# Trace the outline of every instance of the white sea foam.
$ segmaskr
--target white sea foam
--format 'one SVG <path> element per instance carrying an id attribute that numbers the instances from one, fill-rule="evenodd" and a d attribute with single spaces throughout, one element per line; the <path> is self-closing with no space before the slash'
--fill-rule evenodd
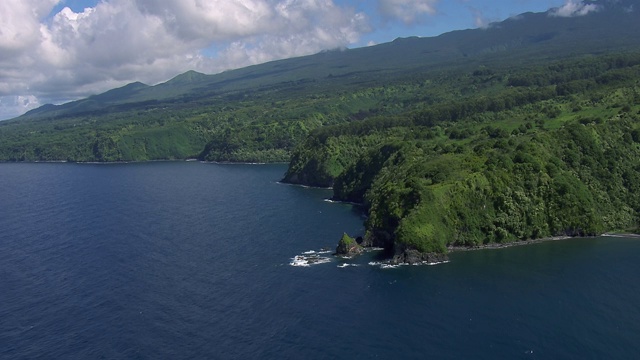
<path id="1" fill-rule="evenodd" d="M 355 202 L 343 201 L 338 200 L 334 200 L 330 198 L 327 198 L 323 200 L 326 202 L 338 204 L 344 204 L 355 205 L 357 206 L 362 204 L 360 204 Z"/>
<path id="2" fill-rule="evenodd" d="M 623 238 L 633 238 L 635 239 L 640 238 L 640 235 L 638 234 L 624 233 L 619 234 L 613 233 L 606 233 L 601 235 L 604 237 L 608 237 Z"/>
<path id="3" fill-rule="evenodd" d="M 371 262 L 369 262 L 368 265 L 373 266 L 377 266 L 381 268 L 382 269 L 395 268 L 401 266 L 399 265 L 393 265 L 387 262 L 373 261 Z"/>
<path id="4" fill-rule="evenodd" d="M 200 163 L 206 164 L 225 165 L 266 165 L 266 163 L 264 162 L 242 162 L 218 161 L 200 161 Z"/>
<path id="5" fill-rule="evenodd" d="M 405 264 L 384 264 L 384 263 L 380 265 L 381 270 L 382 269 L 392 269 L 397 268 Z"/>
<path id="6" fill-rule="evenodd" d="M 300 255 L 297 255 L 292 258 L 290 264 L 291 266 L 302 267 L 308 267 L 312 265 L 327 263 L 331 261 L 331 259 L 327 257 L 321 257 L 318 252 L 312 251 L 314 252 L 306 252 Z"/>
<path id="7" fill-rule="evenodd" d="M 425 262 L 427 261 L 412 264 L 406 263 L 404 263 L 392 264 L 388 262 L 383 261 L 381 262 L 369 262 L 368 264 L 372 266 L 377 266 L 381 268 L 382 269 L 392 269 L 397 268 L 403 266 L 407 266 L 411 265 L 416 266 L 420 266 L 425 265 L 430 266 L 448 263 L 450 261 L 434 262 Z"/>
<path id="8" fill-rule="evenodd" d="M 445 264 L 450 262 L 448 259 L 447 261 L 435 262 L 424 262 L 421 264 L 413 264 L 416 265 L 425 265 L 432 266 L 436 265 Z"/>
<path id="9" fill-rule="evenodd" d="M 337 266 L 339 268 L 353 267 L 357 267 L 361 265 L 358 264 L 343 263 Z"/>
<path id="10" fill-rule="evenodd" d="M 320 187 L 297 184 L 294 184 L 278 181 L 275 183 L 282 185 L 294 186 L 299 187 L 313 189 L 333 190 L 333 187 Z"/>

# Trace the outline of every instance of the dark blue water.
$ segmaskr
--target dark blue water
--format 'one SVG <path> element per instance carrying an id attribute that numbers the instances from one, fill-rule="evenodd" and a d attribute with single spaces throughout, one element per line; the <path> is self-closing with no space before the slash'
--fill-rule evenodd
<path id="1" fill-rule="evenodd" d="M 341 268 L 342 259 L 308 267 L 290 266 L 291 258 L 306 251 L 334 246 L 344 230 L 354 235 L 362 231 L 362 215 L 350 206 L 325 202 L 329 192 L 277 184 L 286 167 L 184 163 L 149 163 L 116 165 L 60 164 L 0 164 L 0 358 L 15 359 L 147 359 L 324 358 L 383 359 L 402 358 L 631 359 L 640 354 L 640 239 L 609 237 L 552 242 L 506 249 L 455 253 L 445 265 L 385 269 L 367 264 L 377 255 L 373 253 L 348 262 L 360 266 Z"/>

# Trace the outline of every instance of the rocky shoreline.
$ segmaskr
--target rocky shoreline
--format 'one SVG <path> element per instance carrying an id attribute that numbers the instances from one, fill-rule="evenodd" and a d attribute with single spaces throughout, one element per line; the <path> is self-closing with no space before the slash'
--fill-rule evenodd
<path id="1" fill-rule="evenodd" d="M 558 236 L 527 240 L 523 240 L 506 243 L 495 243 L 472 246 L 448 246 L 447 249 L 449 253 L 453 252 L 470 251 L 489 249 L 499 249 L 540 243 L 544 242 L 568 240 L 578 238 L 590 238 L 602 236 L 617 237 L 617 236 L 624 237 L 640 238 L 640 234 L 627 232 L 623 232 L 619 233 L 605 233 L 593 236 Z"/>
<path id="2" fill-rule="evenodd" d="M 397 253 L 396 253 L 390 261 L 390 263 L 395 265 L 404 264 L 414 265 L 417 264 L 434 264 L 445 263 L 449 261 L 448 255 L 444 253 L 423 253 L 417 250 L 413 249 L 406 249 L 402 251 Z"/>
<path id="3" fill-rule="evenodd" d="M 404 265 L 435 264 L 444 263 L 449 261 L 448 257 L 446 253 L 424 253 L 414 249 L 400 248 L 394 245 L 393 250 L 393 255 L 384 261 L 390 265 Z M 341 238 L 336 248 L 335 256 L 339 256 L 345 258 L 351 258 L 359 255 L 365 252 L 369 249 L 386 249 L 381 245 L 389 245 L 389 243 L 383 243 L 367 241 L 361 237 L 352 238 L 348 234 L 344 233 Z M 387 247 L 387 251 L 392 250 Z"/>
<path id="4" fill-rule="evenodd" d="M 506 243 L 494 243 L 472 246 L 448 246 L 447 248 L 448 252 L 473 251 L 477 250 L 492 249 L 501 249 L 510 247 L 527 245 L 534 244 L 551 241 L 557 241 L 571 239 L 576 237 L 568 236 L 557 236 L 555 237 L 551 237 L 536 239 L 527 240 L 523 240 Z"/>
<path id="5" fill-rule="evenodd" d="M 574 236 L 556 236 L 551 237 L 536 239 L 516 241 L 507 243 L 495 243 L 472 246 L 447 246 L 447 253 L 423 253 L 414 249 L 397 248 L 394 246 L 393 252 L 385 262 L 391 265 L 399 265 L 434 264 L 445 263 L 449 261 L 448 254 L 456 252 L 471 251 L 490 249 L 502 249 L 517 246 L 521 246 L 535 244 L 552 241 L 559 241 L 577 238 Z M 337 247 L 334 255 L 347 258 L 351 258 L 361 254 L 372 248 L 379 248 L 374 246 L 368 241 L 364 241 L 362 237 L 352 238 L 345 233 L 340 240 Z M 598 236 L 620 236 L 640 238 L 640 234 L 628 233 L 606 233 Z"/>

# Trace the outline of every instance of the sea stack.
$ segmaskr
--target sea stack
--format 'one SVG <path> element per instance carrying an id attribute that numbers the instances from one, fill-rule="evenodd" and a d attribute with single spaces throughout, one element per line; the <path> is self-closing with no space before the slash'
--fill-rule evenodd
<path id="1" fill-rule="evenodd" d="M 356 255 L 361 254 L 364 250 L 362 246 L 358 244 L 356 240 L 344 232 L 337 246 L 336 251 L 336 255 L 341 256 L 348 257 L 352 257 Z"/>

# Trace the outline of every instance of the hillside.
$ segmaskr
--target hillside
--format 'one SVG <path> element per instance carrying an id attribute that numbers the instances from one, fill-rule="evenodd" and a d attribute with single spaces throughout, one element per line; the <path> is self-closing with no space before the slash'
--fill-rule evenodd
<path id="1" fill-rule="evenodd" d="M 450 78 L 448 83 L 466 84 L 471 91 L 461 100 L 451 100 L 405 114 L 398 118 L 378 117 L 317 129 L 294 152 L 285 181 L 320 186 L 333 186 L 334 200 L 363 203 L 368 213 L 365 244 L 386 247 L 402 263 L 408 251 L 417 250 L 422 253 L 444 253 L 449 246 L 475 246 L 555 236 L 595 235 L 607 231 L 633 229 L 638 227 L 640 164 L 640 52 L 561 61 L 512 72 L 484 68 Z"/>
<path id="2" fill-rule="evenodd" d="M 552 16 L 548 13 L 526 14 L 494 24 L 486 29 L 457 31 L 430 38 L 408 38 L 366 48 L 327 51 L 315 55 L 272 62 L 213 75 L 188 72 L 159 85 L 151 86 L 135 83 L 84 99 L 61 105 L 45 105 L 13 120 L 0 122 L 0 159 L 6 161 L 116 161 L 197 158 L 204 160 L 265 162 L 288 161 L 293 150 L 314 129 L 372 118 L 403 119 L 422 109 L 484 92 L 491 97 L 500 79 L 487 75 L 484 83 L 470 83 L 459 75 L 487 69 L 500 70 L 503 77 L 529 67 L 563 59 L 581 59 L 587 56 L 640 49 L 640 34 L 637 30 L 638 11 L 627 11 L 636 1 L 601 1 L 603 10 L 583 16 L 568 18 Z"/>

